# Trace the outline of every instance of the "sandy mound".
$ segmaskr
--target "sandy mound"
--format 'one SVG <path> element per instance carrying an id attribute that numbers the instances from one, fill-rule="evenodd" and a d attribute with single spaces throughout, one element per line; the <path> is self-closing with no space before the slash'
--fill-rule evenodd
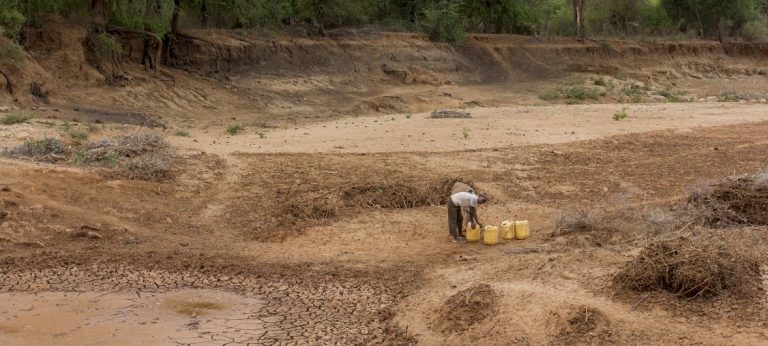
<path id="1" fill-rule="evenodd" d="M 433 329 L 443 334 L 447 334 L 460 333 L 467 330 L 473 325 L 484 320 L 497 312 L 497 295 L 490 285 L 486 284 L 479 284 L 454 294 L 448 299 L 440 310 L 433 324 Z"/>
<path id="2" fill-rule="evenodd" d="M 740 296 L 750 296 L 761 289 L 761 274 L 758 256 L 733 245 L 696 242 L 686 238 L 680 238 L 670 241 L 661 241 L 653 243 L 644 248 L 638 256 L 624 265 L 614 278 L 614 283 L 622 288 L 638 291 L 667 291 L 683 297 L 695 298 L 720 295 L 726 292 L 732 292 Z"/>
<path id="3" fill-rule="evenodd" d="M 584 306 L 581 306 L 574 309 L 569 313 L 567 323 L 560 329 L 560 333 L 550 342 L 550 345 L 569 345 L 582 344 L 586 345 L 597 344 L 606 344 L 612 333 L 609 328 L 610 322 L 603 313 L 596 309 Z"/>

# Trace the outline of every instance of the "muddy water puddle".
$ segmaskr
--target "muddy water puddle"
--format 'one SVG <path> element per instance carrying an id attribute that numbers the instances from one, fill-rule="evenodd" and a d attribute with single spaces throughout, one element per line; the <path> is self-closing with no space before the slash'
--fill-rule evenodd
<path id="1" fill-rule="evenodd" d="M 0 293 L 0 339 L 2 344 L 13 345 L 144 345 L 207 344 L 214 345 L 259 343 L 259 339 L 280 328 L 276 325 L 279 319 L 263 313 L 264 301 L 257 297 L 251 297 L 215 290 L 181 290 L 162 293 L 47 292 L 43 293 Z"/>

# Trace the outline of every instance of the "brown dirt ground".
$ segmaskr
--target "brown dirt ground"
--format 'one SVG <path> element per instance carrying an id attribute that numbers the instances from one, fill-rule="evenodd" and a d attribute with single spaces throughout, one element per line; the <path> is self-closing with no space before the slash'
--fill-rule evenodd
<path id="1" fill-rule="evenodd" d="M 72 141 L 62 129 L 64 123 L 103 121 L 90 140 L 147 132 L 161 134 L 175 146 L 181 163 L 175 179 L 159 182 L 118 179 L 73 163 L 49 164 L 0 157 L 0 339 L 16 344 L 303 344 L 414 344 L 440 345 L 553 344 L 655 344 L 756 345 L 768 343 L 768 296 L 746 300 L 733 295 L 688 301 L 667 293 L 640 293 L 618 290 L 611 284 L 614 273 L 647 243 L 683 235 L 704 241 L 729 242 L 760 254 L 764 284 L 768 286 L 768 227 L 756 225 L 709 228 L 688 223 L 663 232 L 627 230 L 605 243 L 583 234 L 551 235 L 560 210 L 620 211 L 629 209 L 673 218 L 685 209 L 686 187 L 726 176 L 754 173 L 768 168 L 768 105 L 761 104 L 768 78 L 759 72 L 764 66 L 747 51 L 736 54 L 706 43 L 675 46 L 615 41 L 616 52 L 600 52 L 598 43 L 583 45 L 565 40 L 478 35 L 461 48 L 430 44 L 417 36 L 392 34 L 365 38 L 281 39 L 259 59 L 291 59 L 271 70 L 267 62 L 249 72 L 236 61 L 211 61 L 209 56 L 191 56 L 185 71 L 168 69 L 174 83 L 125 62 L 125 86 L 107 86 L 54 68 L 84 59 L 80 51 L 49 49 L 83 37 L 84 31 L 71 29 L 45 39 L 35 62 L 49 73 L 52 104 L 34 104 L 39 116 L 29 123 L 0 127 L 0 147 L 12 147 L 26 140 L 50 137 Z M 480 218 L 490 224 L 514 218 L 531 221 L 532 238 L 493 246 L 452 243 L 445 230 L 445 207 L 438 192 L 447 179 L 471 180 L 491 201 L 481 207 Z M 676 85 L 700 96 L 717 95 L 725 88 L 750 96 L 748 104 L 715 102 L 619 104 L 621 96 L 609 93 L 592 104 L 569 105 L 537 99 L 539 92 L 607 73 L 662 88 Z M 485 317 L 449 333 L 435 327 L 447 304 L 482 283 L 494 294 L 491 313 L 467 314 Z M 420 112 L 447 107 L 472 107 L 470 119 L 429 119 Z M 206 44 L 197 44 L 247 60 L 252 51 Z M 575 65 L 563 70 L 542 63 L 561 56 L 574 60 Z M 380 62 L 399 48 L 397 68 L 382 69 Z M 223 127 L 236 121 L 245 125 L 244 134 L 228 136 Z M 629 120 L 612 121 L 613 113 L 627 106 Z M 516 46 L 531 59 L 515 66 Z M 661 55 L 674 58 L 663 66 L 648 70 Z M 227 43 L 230 33 L 200 33 Z M 472 66 L 476 61 L 496 62 L 486 70 Z M 89 65 L 76 65 L 89 76 L 97 76 Z M 490 78 L 500 70 L 509 78 L 500 81 Z M 176 129 L 187 129 L 192 136 L 174 136 Z M 227 71 L 202 70 L 209 63 Z"/>

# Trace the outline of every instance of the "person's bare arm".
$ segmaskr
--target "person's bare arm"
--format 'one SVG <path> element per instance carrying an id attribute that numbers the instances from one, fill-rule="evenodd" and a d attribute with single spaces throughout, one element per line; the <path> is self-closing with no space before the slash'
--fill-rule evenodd
<path id="1" fill-rule="evenodd" d="M 477 208 L 475 207 L 471 207 L 470 206 L 469 211 L 471 222 L 472 227 L 474 228 L 476 224 L 480 226 L 480 228 L 483 228 L 483 225 L 479 220 L 477 213 Z"/>

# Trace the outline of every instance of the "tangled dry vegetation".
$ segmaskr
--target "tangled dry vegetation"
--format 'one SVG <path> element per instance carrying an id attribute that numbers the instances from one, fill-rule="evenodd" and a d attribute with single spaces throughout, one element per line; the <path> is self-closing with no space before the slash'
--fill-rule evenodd
<path id="1" fill-rule="evenodd" d="M 11 157 L 31 160 L 36 162 L 63 163 L 89 167 L 98 169 L 105 176 L 117 178 L 153 181 L 162 181 L 172 178 L 175 170 L 176 160 L 173 149 L 161 136 L 153 134 L 138 134 L 100 140 L 77 145 L 68 145 L 57 139 L 50 138 L 28 141 L 17 147 L 6 149 L 1 154 Z"/>
<path id="2" fill-rule="evenodd" d="M 473 325 L 482 321 L 497 312 L 497 305 L 498 295 L 489 284 L 479 284 L 461 291 L 455 294 L 448 299 L 440 310 L 432 326 L 434 330 L 446 335 L 465 331 Z"/>
<path id="3" fill-rule="evenodd" d="M 642 292 L 665 291 L 687 298 L 708 297 L 716 296 L 729 292 L 742 296 L 751 296 L 761 291 L 762 283 L 759 258 L 754 252 L 732 244 L 708 242 L 681 237 L 673 240 L 654 242 L 645 247 L 637 257 L 625 264 L 615 276 L 613 280 L 618 287 Z"/>
<path id="4" fill-rule="evenodd" d="M 346 185 L 319 192 L 313 191 L 314 195 L 303 193 L 292 194 L 277 215 L 279 220 L 295 224 L 306 221 L 315 222 L 333 219 L 343 214 L 349 214 L 364 209 L 376 208 L 389 209 L 407 209 L 425 206 L 438 205 L 445 203 L 453 184 L 458 181 L 468 182 L 462 179 L 445 177 L 434 180 L 425 184 L 417 182 L 412 178 L 396 176 L 387 181 Z"/>
<path id="5" fill-rule="evenodd" d="M 706 225 L 768 225 L 768 172 L 763 172 L 752 176 L 733 178 L 727 178 L 713 184 L 695 187 L 690 190 L 688 201 L 689 209 L 693 216 Z"/>
<path id="6" fill-rule="evenodd" d="M 598 246 L 626 243 L 642 237 L 653 237 L 675 229 L 681 222 L 673 213 L 659 208 L 642 209 L 632 208 L 627 208 L 619 210 L 606 212 L 591 212 L 584 210 L 574 210 L 562 211 L 555 220 L 555 228 L 551 237 L 566 236 L 584 237 L 592 244 Z"/>
<path id="7" fill-rule="evenodd" d="M 601 311 L 591 307 L 585 306 L 578 306 L 572 310 L 567 318 L 567 323 L 563 326 L 558 334 L 549 344 L 550 346 L 571 345 L 590 345 L 617 344 L 617 342 L 611 339 L 612 333 L 610 329 L 610 321 Z"/>

